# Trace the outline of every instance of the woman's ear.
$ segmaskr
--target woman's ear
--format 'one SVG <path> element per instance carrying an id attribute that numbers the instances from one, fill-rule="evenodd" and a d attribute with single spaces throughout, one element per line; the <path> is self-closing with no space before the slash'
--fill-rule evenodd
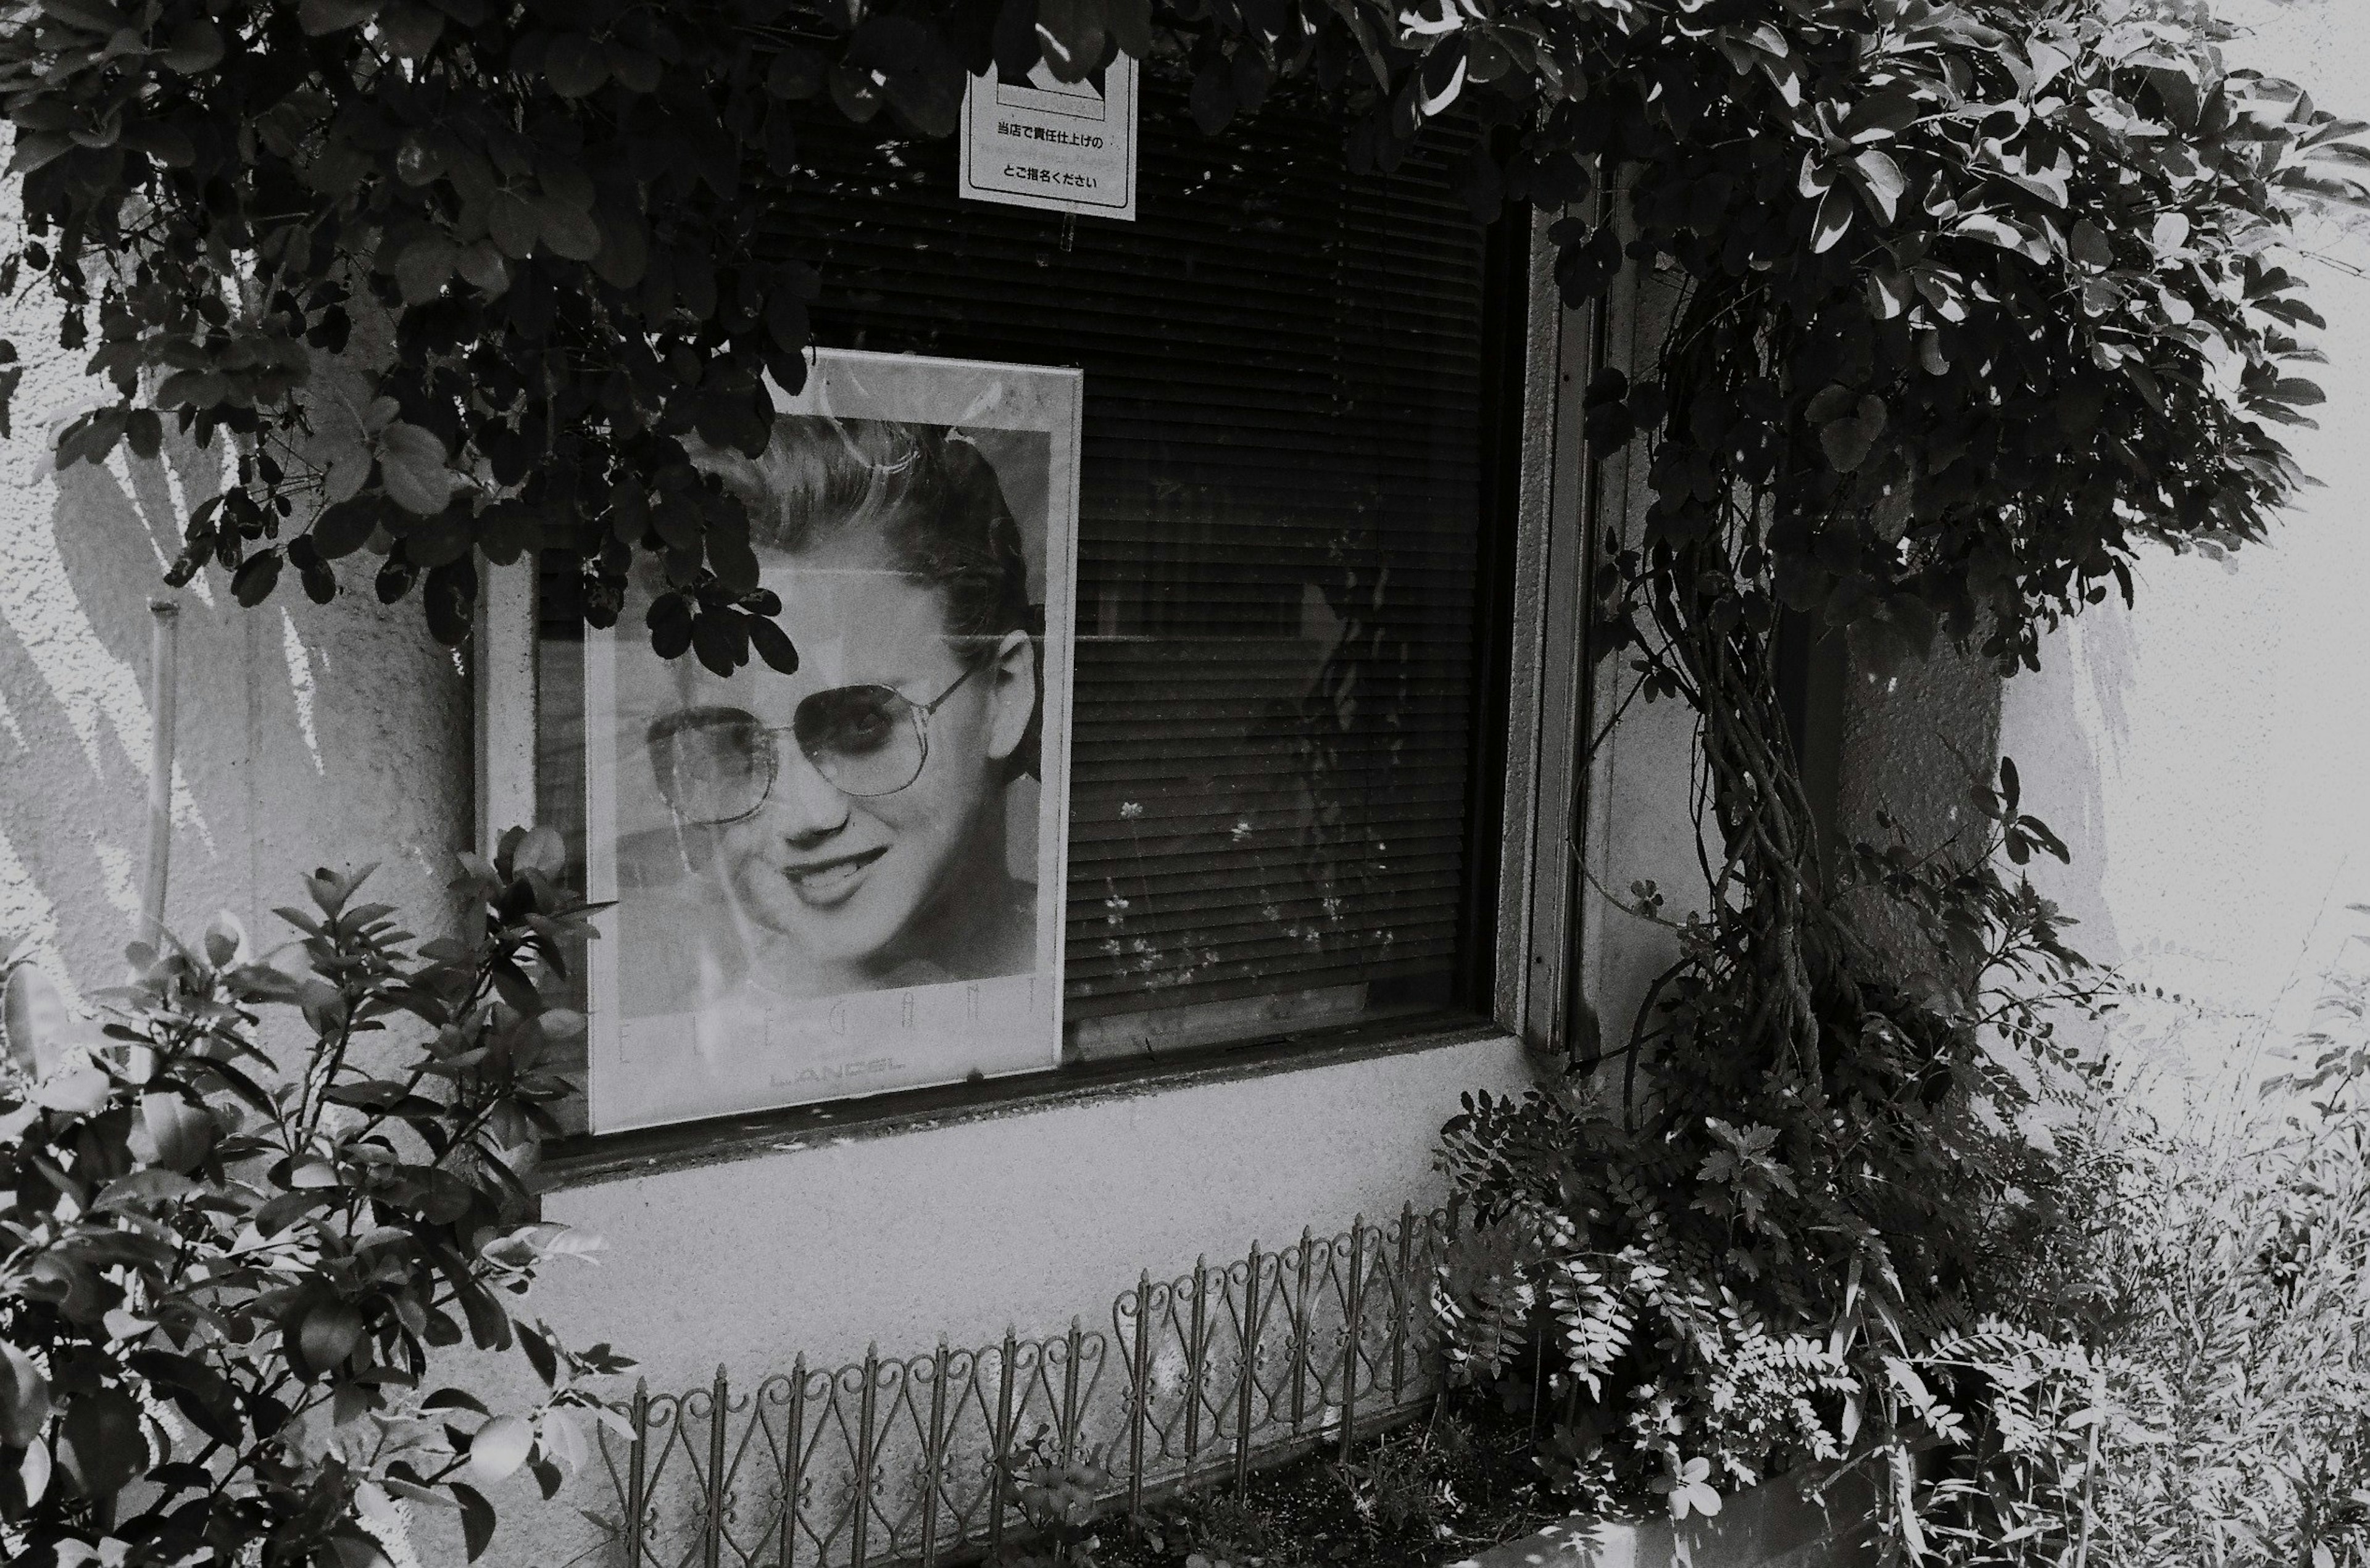
<path id="1" fill-rule="evenodd" d="M 991 704 L 988 755 L 998 762 L 1011 756 L 1025 738 L 1036 710 L 1039 692 L 1036 649 L 1033 641 L 1024 630 L 1007 633 L 989 670 Z"/>

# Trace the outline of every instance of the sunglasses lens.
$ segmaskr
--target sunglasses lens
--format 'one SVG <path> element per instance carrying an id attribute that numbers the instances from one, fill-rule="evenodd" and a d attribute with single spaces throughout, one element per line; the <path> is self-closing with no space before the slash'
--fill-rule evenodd
<path id="1" fill-rule="evenodd" d="M 891 688 L 866 684 L 821 692 L 802 699 L 793 716 L 793 733 L 802 751 L 827 781 L 847 794 L 857 795 L 885 795 L 904 788 L 918 775 L 923 761 L 921 737 L 912 704 Z"/>
<path id="2" fill-rule="evenodd" d="M 687 822 L 710 824 L 736 820 L 756 811 L 769 791 L 774 769 L 770 738 L 751 715 L 729 709 L 682 714 L 651 734 L 650 750 L 659 787 L 674 811 Z"/>

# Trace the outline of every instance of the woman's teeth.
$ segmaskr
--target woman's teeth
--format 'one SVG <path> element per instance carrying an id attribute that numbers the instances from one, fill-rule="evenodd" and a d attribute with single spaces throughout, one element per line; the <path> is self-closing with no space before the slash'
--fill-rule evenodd
<path id="1" fill-rule="evenodd" d="M 840 902 L 854 892 L 881 852 L 875 851 L 857 857 L 839 861 L 811 870 L 786 869 L 785 876 L 794 894 L 809 905 L 825 906 Z"/>

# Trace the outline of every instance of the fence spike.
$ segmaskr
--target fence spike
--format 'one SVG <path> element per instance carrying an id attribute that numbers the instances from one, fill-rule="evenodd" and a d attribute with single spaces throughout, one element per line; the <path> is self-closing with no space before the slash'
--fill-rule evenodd
<path id="1" fill-rule="evenodd" d="M 938 1516 L 947 1437 L 945 1417 L 946 1385 L 950 1354 L 947 1335 L 939 1334 L 932 1364 L 932 1385 L 929 1421 L 926 1442 L 924 1466 L 925 1487 L 921 1551 L 922 1568 L 931 1568 L 936 1562 Z"/>
<path id="2" fill-rule="evenodd" d="M 631 1407 L 632 1445 L 628 1458 L 627 1498 L 622 1523 L 627 1554 L 627 1568 L 641 1568 L 647 1507 L 647 1454 L 649 1422 L 649 1396 L 647 1377 L 638 1378 Z"/>
<path id="3" fill-rule="evenodd" d="M 708 1468 L 706 1479 L 706 1525 L 703 1534 L 702 1559 L 705 1568 L 719 1568 L 727 1490 L 724 1470 L 725 1430 L 729 1411 L 729 1387 L 727 1368 L 719 1362 L 710 1393 Z"/>
<path id="4" fill-rule="evenodd" d="M 1354 1218 L 1351 1236 L 1351 1253 L 1345 1306 L 1345 1325 L 1340 1451 L 1344 1463 L 1349 1459 L 1355 1429 L 1356 1395 L 1363 1327 L 1365 1230 L 1362 1213 Z"/>
<path id="5" fill-rule="evenodd" d="M 1152 1283 L 1148 1268 L 1141 1271 L 1135 1292 L 1134 1337 L 1130 1357 L 1130 1473 L 1127 1511 L 1132 1518 L 1141 1513 L 1145 1463 L 1145 1446 L 1148 1421 L 1150 1320 Z"/>
<path id="6" fill-rule="evenodd" d="M 1237 1421 L 1234 1463 L 1236 1483 L 1238 1491 L 1247 1483 L 1260 1327 L 1261 1250 L 1256 1239 L 1251 1242 L 1248 1257 L 1248 1275 L 1240 1321 L 1237 1396 Z"/>
<path id="7" fill-rule="evenodd" d="M 998 1402 L 992 1454 L 989 1552 L 992 1559 L 1001 1551 L 1013 1431 L 1013 1367 L 1018 1349 L 1017 1330 L 1008 1323 L 1001 1345 Z"/>
<path id="8" fill-rule="evenodd" d="M 778 1568 L 794 1568 L 800 1509 L 802 1505 L 806 1385 L 809 1374 L 806 1354 L 801 1351 L 795 1356 L 783 1451 L 781 1539 Z"/>
<path id="9" fill-rule="evenodd" d="M 1305 1227 L 1300 1240 L 1292 1339 L 1293 1374 L 1292 1427 L 1296 1436 L 1304 1424 L 1306 1380 L 1310 1361 L 1310 1276 L 1316 1242 L 1311 1228 Z"/>

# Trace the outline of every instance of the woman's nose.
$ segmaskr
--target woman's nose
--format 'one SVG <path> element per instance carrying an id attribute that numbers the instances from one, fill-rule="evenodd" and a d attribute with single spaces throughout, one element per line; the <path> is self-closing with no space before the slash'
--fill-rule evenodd
<path id="1" fill-rule="evenodd" d="M 807 841 L 828 836 L 845 826 L 848 812 L 847 796 L 825 779 L 798 748 L 783 747 L 778 773 L 770 798 L 776 827 L 793 841 Z"/>

